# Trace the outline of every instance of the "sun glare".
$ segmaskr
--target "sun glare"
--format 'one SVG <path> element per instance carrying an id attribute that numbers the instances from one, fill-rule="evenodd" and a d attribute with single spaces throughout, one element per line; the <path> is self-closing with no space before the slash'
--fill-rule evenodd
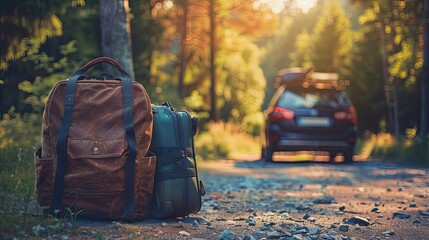
<path id="1" fill-rule="evenodd" d="M 302 10 L 303 13 L 306 13 L 313 7 L 317 4 L 317 0 L 297 0 L 293 2 L 293 6 L 297 8 Z"/>
<path id="2" fill-rule="evenodd" d="M 257 10 L 263 5 L 267 6 L 271 9 L 273 13 L 278 14 L 282 12 L 285 7 L 288 0 L 255 0 L 253 3 L 253 7 L 256 11 Z M 303 13 L 307 13 L 310 9 L 316 5 L 318 0 L 296 0 L 292 1 L 292 7 L 298 9 L 300 9 Z"/>

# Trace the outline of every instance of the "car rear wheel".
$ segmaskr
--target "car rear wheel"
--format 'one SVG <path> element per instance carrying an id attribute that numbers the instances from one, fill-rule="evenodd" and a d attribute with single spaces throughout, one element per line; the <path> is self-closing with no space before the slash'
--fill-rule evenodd
<path id="1" fill-rule="evenodd" d="M 273 149 L 270 147 L 266 147 L 265 150 L 265 161 L 268 162 L 273 162 L 273 158 L 272 160 L 273 154 Z"/>
<path id="2" fill-rule="evenodd" d="M 349 150 L 347 150 L 343 152 L 344 162 L 347 163 L 352 163 L 353 161 L 353 152 L 350 148 Z"/>

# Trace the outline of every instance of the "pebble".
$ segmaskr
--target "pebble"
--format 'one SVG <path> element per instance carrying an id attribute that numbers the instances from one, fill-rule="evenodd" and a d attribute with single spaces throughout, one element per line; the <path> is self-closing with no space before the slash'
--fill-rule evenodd
<path id="1" fill-rule="evenodd" d="M 320 237 L 322 239 L 331 240 L 335 240 L 338 238 L 334 235 L 326 234 L 321 234 Z"/>
<path id="2" fill-rule="evenodd" d="M 421 215 L 425 216 L 429 216 L 429 211 L 421 211 L 420 214 Z"/>
<path id="3" fill-rule="evenodd" d="M 310 233 L 312 235 L 317 234 L 319 230 L 319 228 L 317 227 L 309 227 L 308 229 L 308 233 Z"/>
<path id="4" fill-rule="evenodd" d="M 331 204 L 333 203 L 335 199 L 331 197 L 326 197 L 322 198 L 313 200 L 313 203 L 316 204 Z"/>
<path id="5" fill-rule="evenodd" d="M 295 208 L 299 211 L 304 211 L 310 209 L 310 207 L 308 206 L 302 206 L 302 205 Z"/>
<path id="6" fill-rule="evenodd" d="M 200 225 L 198 221 L 196 220 L 195 219 L 192 223 L 192 226 L 195 227 L 199 227 Z"/>
<path id="7" fill-rule="evenodd" d="M 251 235 L 258 239 L 264 238 L 266 235 L 267 234 L 260 231 L 256 231 Z"/>
<path id="8" fill-rule="evenodd" d="M 302 234 L 307 233 L 307 229 L 305 228 L 302 228 L 292 231 L 293 236 L 294 235 L 298 234 Z"/>
<path id="9" fill-rule="evenodd" d="M 183 236 L 190 236 L 190 233 L 189 233 L 185 231 L 180 231 L 179 234 Z"/>
<path id="10" fill-rule="evenodd" d="M 372 209 L 371 208 L 371 212 L 380 213 L 379 208 L 376 207 Z"/>
<path id="11" fill-rule="evenodd" d="M 396 233 L 392 230 L 387 231 L 381 233 L 387 237 L 390 236 L 394 236 L 395 234 Z"/>
<path id="12" fill-rule="evenodd" d="M 231 225 L 235 225 L 236 223 L 237 222 L 232 220 L 228 220 L 227 219 L 226 224 Z"/>
<path id="13" fill-rule="evenodd" d="M 344 223 L 352 225 L 358 224 L 360 226 L 368 226 L 370 223 L 368 219 L 358 216 L 355 216 L 349 219 Z"/>
<path id="14" fill-rule="evenodd" d="M 340 225 L 339 228 L 340 231 L 347 232 L 349 229 L 349 225 Z"/>
<path id="15" fill-rule="evenodd" d="M 285 207 L 294 208 L 296 207 L 295 203 L 290 202 L 286 202 L 283 206 Z"/>
<path id="16" fill-rule="evenodd" d="M 262 231 L 269 231 L 271 228 L 267 226 L 263 226 L 259 229 Z"/>
<path id="17" fill-rule="evenodd" d="M 404 219 L 410 218 L 410 215 L 405 213 L 398 212 L 394 212 L 393 214 L 393 218 Z"/>
<path id="18" fill-rule="evenodd" d="M 424 194 L 416 194 L 415 196 L 419 198 L 428 198 L 428 195 Z"/>
<path id="19" fill-rule="evenodd" d="M 276 239 L 280 237 L 280 233 L 276 231 L 271 231 L 267 233 L 267 238 L 270 239 Z"/>
<path id="20" fill-rule="evenodd" d="M 246 236 L 242 239 L 245 240 L 257 240 L 251 235 L 250 236 Z"/>
<path id="21" fill-rule="evenodd" d="M 222 231 L 219 237 L 220 240 L 234 240 L 235 238 L 235 234 L 228 229 L 227 229 L 223 231 Z"/>
<path id="22" fill-rule="evenodd" d="M 252 220 L 246 220 L 246 223 L 250 224 L 248 225 L 251 226 L 256 226 L 256 222 Z"/>

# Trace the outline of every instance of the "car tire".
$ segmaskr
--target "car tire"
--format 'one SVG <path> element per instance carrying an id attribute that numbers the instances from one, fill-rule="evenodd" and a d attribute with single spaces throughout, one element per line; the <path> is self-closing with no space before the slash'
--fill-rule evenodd
<path id="1" fill-rule="evenodd" d="M 273 162 L 273 152 L 274 152 L 272 148 L 270 147 L 266 147 L 265 150 L 265 161 L 268 162 Z"/>
<path id="2" fill-rule="evenodd" d="M 353 151 L 350 149 L 343 152 L 344 162 L 345 163 L 352 163 L 353 161 Z"/>
<path id="3" fill-rule="evenodd" d="M 261 149 L 261 159 L 264 159 L 266 154 L 265 155 L 266 151 L 266 149 L 267 148 L 263 147 Z"/>

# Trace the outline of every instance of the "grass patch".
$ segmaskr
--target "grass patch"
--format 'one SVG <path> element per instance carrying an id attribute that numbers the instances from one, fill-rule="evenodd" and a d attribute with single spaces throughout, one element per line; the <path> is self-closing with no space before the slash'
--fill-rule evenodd
<path id="1" fill-rule="evenodd" d="M 220 122 L 212 122 L 208 124 L 208 130 L 197 134 L 195 141 L 195 146 L 198 156 L 204 160 L 229 159 L 235 159 L 239 158 L 243 155 L 254 154 L 260 154 L 261 146 L 258 136 L 257 138 L 247 133 L 238 126 L 230 123 Z"/>
<path id="2" fill-rule="evenodd" d="M 388 133 L 380 133 L 378 134 L 371 134 L 363 141 L 362 152 L 371 157 L 380 159 L 384 161 L 393 162 L 403 164 L 410 164 L 416 166 L 425 167 L 429 167 L 429 151 L 427 147 L 425 148 L 416 136 L 407 134 L 399 138 L 395 138 L 395 137 Z"/>

